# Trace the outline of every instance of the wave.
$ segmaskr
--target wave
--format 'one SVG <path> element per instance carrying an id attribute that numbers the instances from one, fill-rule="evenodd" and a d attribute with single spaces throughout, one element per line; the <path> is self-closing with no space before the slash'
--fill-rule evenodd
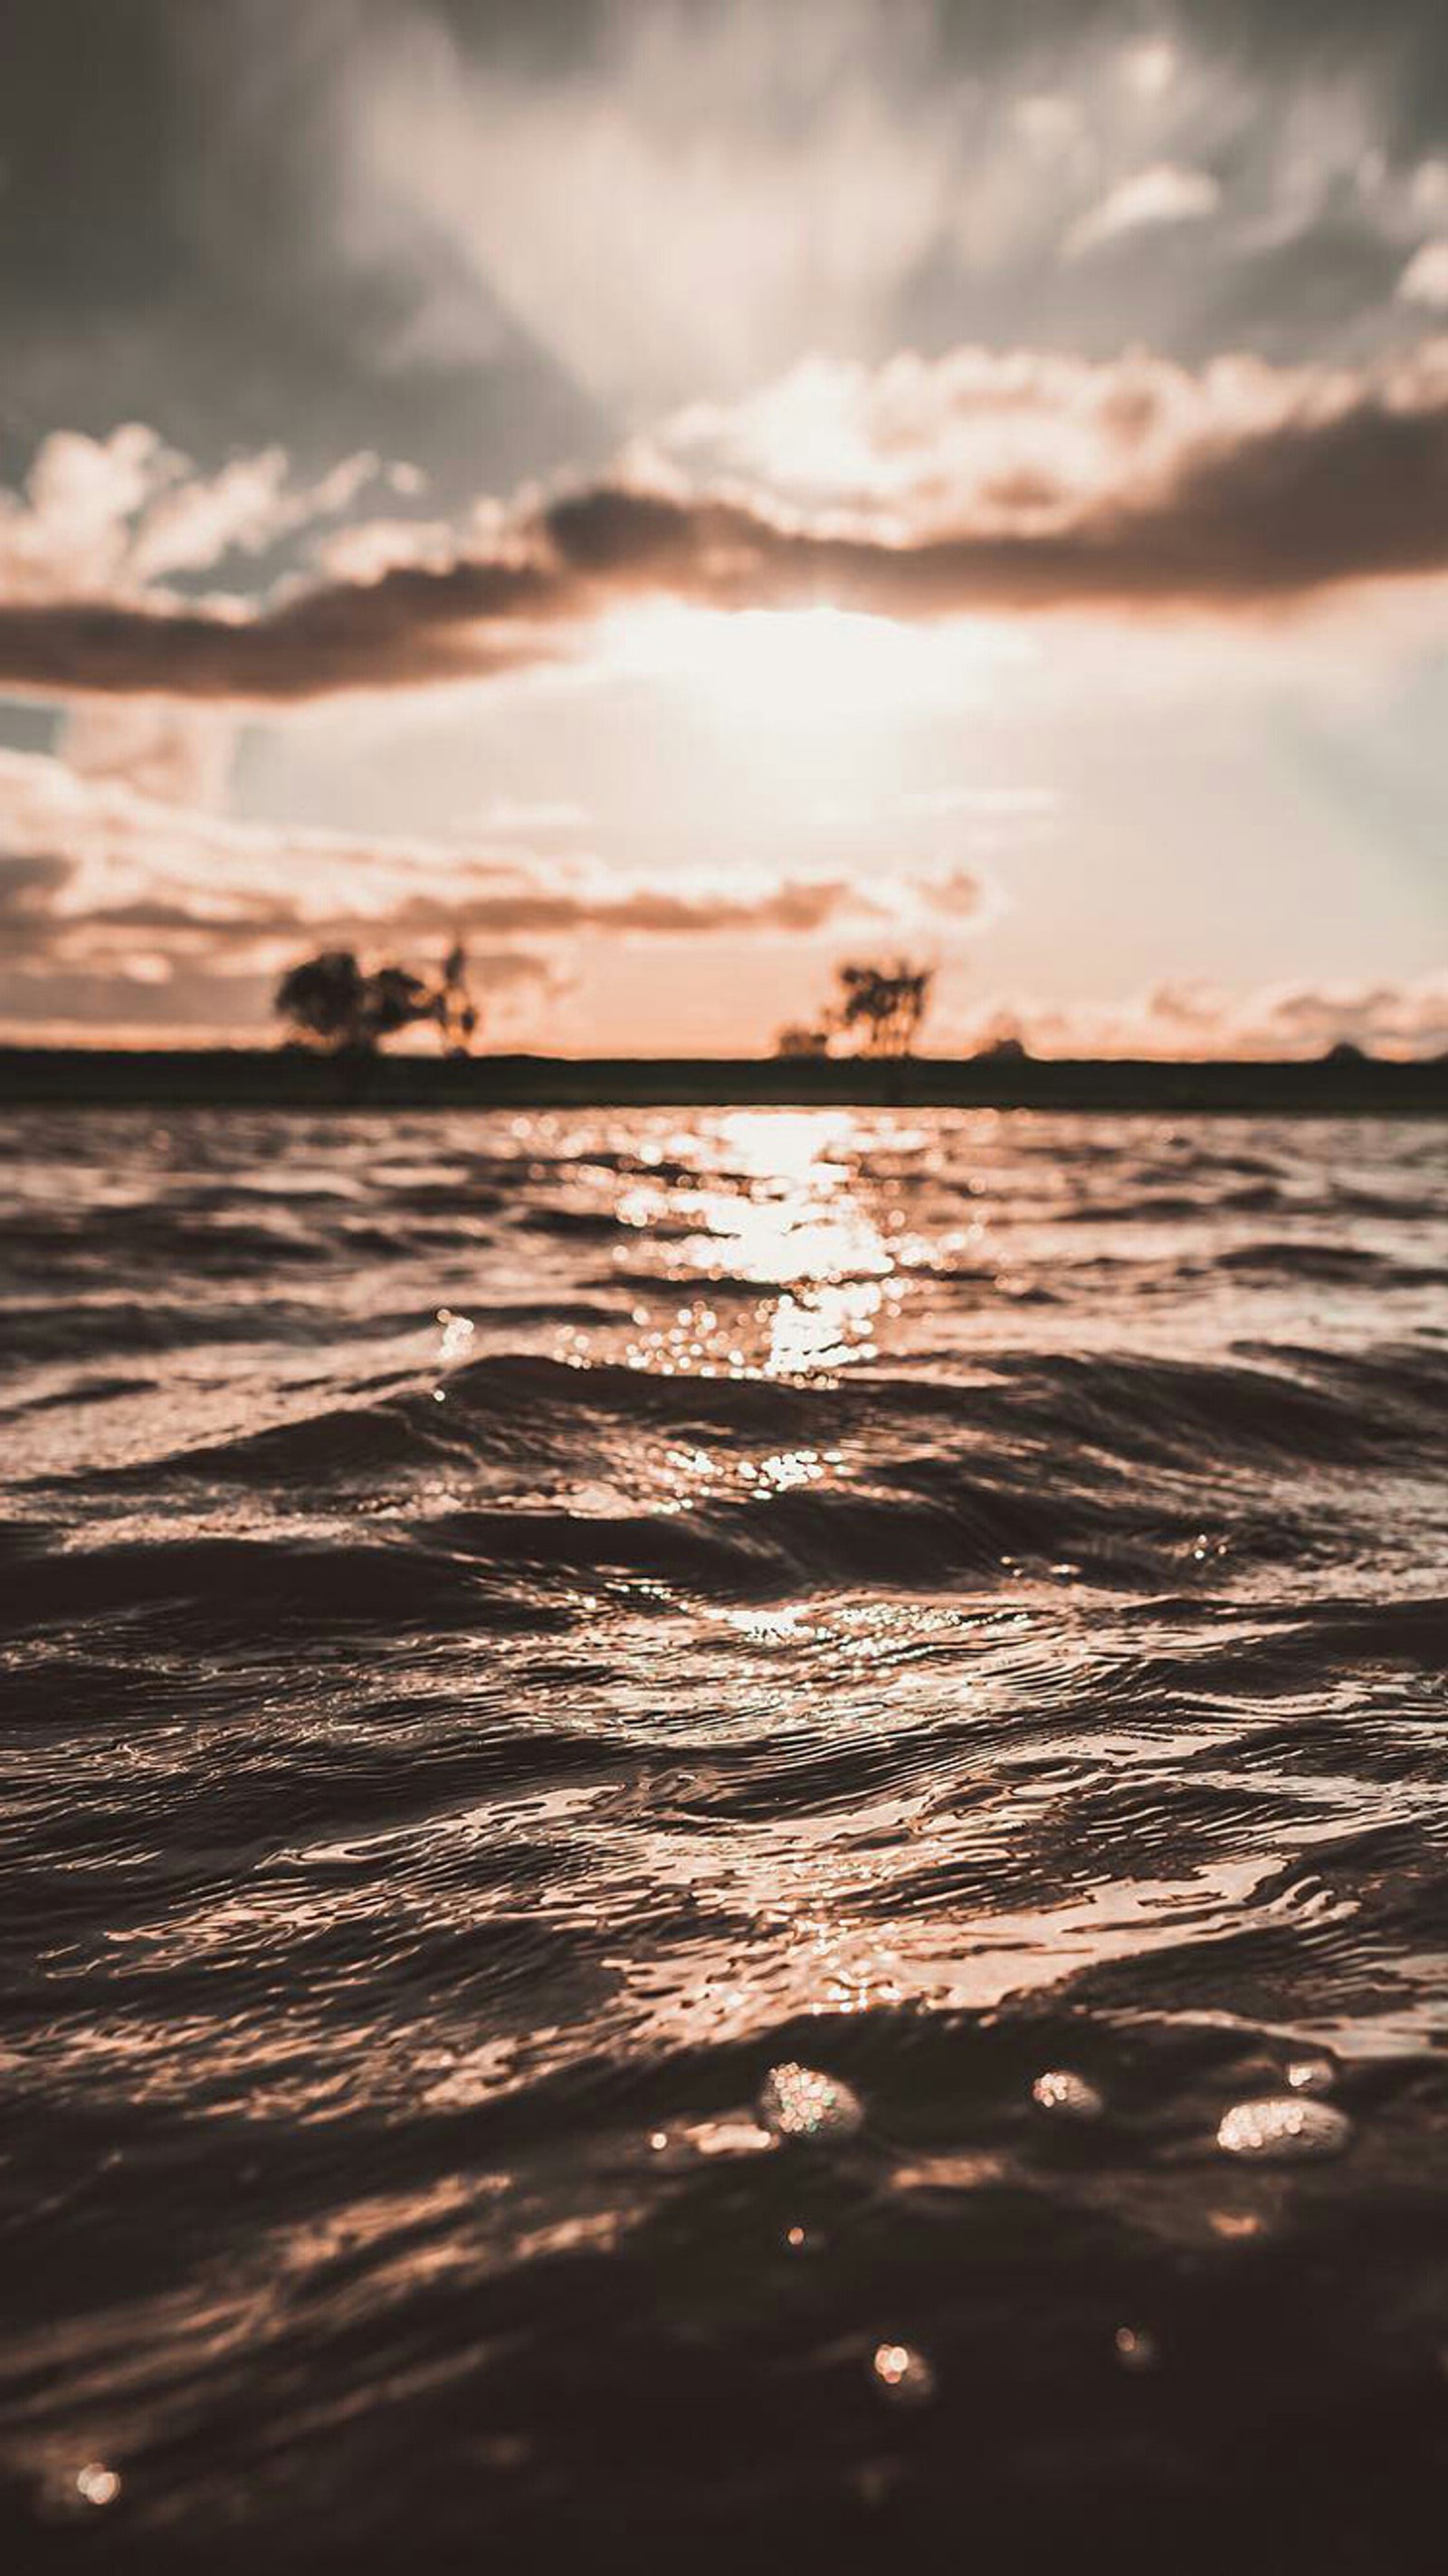
<path id="1" fill-rule="evenodd" d="M 461 1560 L 418 1544 L 330 1543 L 289 1537 L 272 1539 L 186 1537 L 121 1541 L 66 1548 L 51 1543 L 26 1553 L 23 1588 L 0 1612 L 0 1634 L 16 1636 L 37 1628 L 161 1627 L 184 1644 L 201 1634 L 323 1636 L 327 1632 L 547 1626 L 552 1620 L 548 1607 L 502 1596 Z"/>
<path id="2" fill-rule="evenodd" d="M 1445 1214 L 1440 1133 L 1246 1122 L 185 1116 L 13 1119 L 0 1146 L 7 1517 L 0 1524 L 0 1645 L 8 1734 L 0 1810 L 0 1975 L 8 2000 L 0 2196 L 9 2328 L 0 2366 L 0 2497 L 27 2569 L 302 2574 L 419 2558 L 440 2570 L 626 2554 L 631 2565 L 938 2564 L 944 2537 L 1014 2567 L 1167 2554 L 1196 2576 L 1247 2553 L 1331 2576 L 1415 2563 L 1437 2504 L 1442 2413 L 1445 1859 Z M 777 2115 L 793 2099 L 849 2110 L 792 2137 Z"/>

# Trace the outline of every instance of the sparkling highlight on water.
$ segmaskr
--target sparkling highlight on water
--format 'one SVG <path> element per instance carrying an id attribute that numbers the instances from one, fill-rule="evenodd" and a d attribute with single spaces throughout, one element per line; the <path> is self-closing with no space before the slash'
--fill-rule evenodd
<path id="1" fill-rule="evenodd" d="M 848 2137 L 858 2130 L 864 2118 L 863 2107 L 849 2085 L 818 2070 L 788 2061 L 771 2069 L 760 2091 L 757 2107 L 762 2125 L 780 2140 L 813 2141 L 828 2137 Z"/>
<path id="2" fill-rule="evenodd" d="M 1223 2153 L 1245 2161 L 1283 2163 L 1341 2155 L 1352 2140 L 1352 2126 L 1346 2114 L 1323 2101 L 1297 2096 L 1279 2096 L 1244 2102 L 1229 2109 L 1220 2120 L 1216 2140 Z"/>

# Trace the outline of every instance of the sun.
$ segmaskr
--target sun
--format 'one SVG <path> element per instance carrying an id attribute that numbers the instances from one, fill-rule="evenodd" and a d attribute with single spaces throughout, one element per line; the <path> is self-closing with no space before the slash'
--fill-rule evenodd
<path id="1" fill-rule="evenodd" d="M 978 701 L 997 665 L 1021 657 L 1018 639 L 986 619 L 958 619 L 928 627 L 823 606 L 806 609 L 717 611 L 670 603 L 648 603 L 603 620 L 598 643 L 602 664 L 611 673 L 651 680 L 678 689 L 725 724 L 755 732 L 836 732 L 840 727 L 891 728 L 924 712 Z"/>

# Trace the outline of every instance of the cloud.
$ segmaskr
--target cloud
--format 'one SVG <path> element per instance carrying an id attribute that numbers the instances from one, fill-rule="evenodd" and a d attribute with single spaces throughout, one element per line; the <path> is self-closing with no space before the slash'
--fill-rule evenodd
<path id="1" fill-rule="evenodd" d="M 1161 162 L 1126 177 L 1068 230 L 1063 247 L 1068 258 L 1079 258 L 1130 232 L 1204 219 L 1216 212 L 1221 202 L 1220 184 L 1208 173 Z"/>
<path id="2" fill-rule="evenodd" d="M 159 492 L 168 475 L 167 451 L 154 430 L 133 423 L 100 440 L 62 429 L 45 437 L 32 462 L 24 492 L 0 492 L 0 589 L 7 601 L 18 603 L 104 595 L 122 586 L 134 523 Z"/>
<path id="3" fill-rule="evenodd" d="M 978 327 L 1001 336 L 1024 308 L 1063 349 L 1147 339 L 1180 353 L 1195 346 L 1204 301 L 1231 317 L 1249 300 L 1254 247 L 1322 233 L 1376 238 L 1444 105 L 1445 48 L 1428 6 L 1363 12 L 1360 0 L 1232 0 L 1170 9 L 1168 36 L 1128 0 L 1039 0 L 1015 13 L 945 0 L 729 0 L 617 0 L 577 13 L 566 63 L 502 51 L 456 7 L 385 7 L 349 31 L 344 106 L 311 138 L 326 182 L 317 197 L 339 270 L 406 280 L 407 348 L 460 364 L 496 352 L 499 306 L 618 418 L 707 389 L 728 395 L 783 366 L 811 339 L 872 361 L 906 338 L 937 346 L 968 309 Z M 1151 260 L 1078 262 L 1080 254 L 1169 222 L 1186 235 L 1165 279 Z M 1313 346 L 1319 319 L 1282 280 L 1260 328 L 1276 348 Z M 1352 263 L 1351 318 L 1361 326 L 1387 295 Z M 1220 204 L 1218 173 L 1231 179 L 1231 222 L 1202 223 Z"/>
<path id="4" fill-rule="evenodd" d="M 665 888 L 642 887 L 613 892 L 597 881 L 587 889 L 517 888 L 447 899 L 421 894 L 396 907 L 389 926 L 397 932 L 520 934 L 547 937 L 575 937 L 583 933 L 630 937 L 689 938 L 724 933 L 818 934 L 839 918 L 861 908 L 861 892 L 850 880 L 787 882 L 754 894 L 734 895 L 721 891 L 681 893 Z"/>
<path id="5" fill-rule="evenodd" d="M 168 446 L 153 428 L 133 421 L 99 438 L 68 430 L 54 430 L 40 443 L 22 491 L 0 491 L 0 596 L 15 604 L 141 598 L 160 579 L 212 570 L 233 555 L 263 556 L 287 537 L 345 512 L 383 469 L 368 451 L 348 456 L 311 484 L 295 485 L 287 452 L 279 446 L 231 459 L 213 475 L 198 473 L 189 458 Z"/>
<path id="6" fill-rule="evenodd" d="M 168 704 L 158 699 L 92 698 L 75 702 L 67 715 L 62 742 L 65 765 L 80 778 L 127 786 L 153 802 L 185 809 L 215 810 L 222 804 L 235 742 L 235 727 L 226 709 Z"/>
<path id="7" fill-rule="evenodd" d="M 1313 1057 L 1344 1041 L 1392 1057 L 1432 1056 L 1448 1050 L 1448 973 L 1415 978 L 1317 984 L 1301 982 L 1243 991 L 1194 982 L 1163 984 L 1126 1003 L 1083 1003 L 1062 1007 L 995 1002 L 951 1032 L 952 1042 L 972 1046 L 1019 1038 L 1038 1054 L 1168 1057 Z"/>
<path id="8" fill-rule="evenodd" d="M 849 880 L 740 875 L 730 882 L 647 883 L 589 857 L 528 859 L 483 841 L 405 841 L 239 822 L 157 801 L 121 777 L 79 773 L 47 755 L 0 751 L 0 1014 L 45 1020 L 65 1019 L 83 992 L 99 1017 L 130 1021 L 137 988 L 144 988 L 149 1022 L 157 989 L 170 988 L 172 1015 L 232 1026 L 263 1016 L 277 971 L 307 949 L 341 945 L 412 956 L 439 954 L 459 934 L 488 965 L 488 981 L 557 980 L 563 955 L 581 940 L 701 942 L 717 936 L 807 938 L 881 912 L 868 890 Z M 933 883 L 905 879 L 892 889 L 896 913 L 935 901 Z M 962 873 L 949 908 L 964 913 L 971 881 Z"/>
<path id="9" fill-rule="evenodd" d="M 765 0 L 688 10 L 646 3 L 601 13 L 595 52 L 578 30 L 565 77 L 548 77 L 469 38 L 465 17 L 436 9 L 392 10 L 352 47 L 346 113 L 324 138 L 333 256 L 344 269 L 389 269 L 409 282 L 404 362 L 460 363 L 497 353 L 497 308 L 516 319 L 599 403 L 628 413 L 700 383 L 739 385 L 784 361 L 812 330 L 834 338 L 891 295 L 948 231 L 960 185 L 959 116 L 985 121 L 966 70 L 940 62 L 926 14 L 855 0 L 784 10 Z"/>
<path id="10" fill-rule="evenodd" d="M 249 705 L 285 705 L 348 690 L 403 689 L 530 669 L 579 654 L 594 620 L 633 601 L 663 599 L 717 610 L 833 607 L 910 622 L 1067 609 L 1110 612 L 1278 610 L 1351 583 L 1410 579 L 1448 571 L 1448 341 L 1374 369 L 1275 369 L 1250 359 L 1222 360 L 1196 374 L 1142 357 L 1104 364 L 973 352 L 856 381 L 858 453 L 879 479 L 873 507 L 802 511 L 769 492 L 616 478 L 530 505 L 511 518 L 484 511 L 487 550 L 392 567 L 373 580 L 288 588 L 265 604 L 21 597 L 0 604 L 0 686 L 53 697 L 97 693 Z"/>
<path id="11" fill-rule="evenodd" d="M 1127 83 L 1143 99 L 1157 99 L 1171 87 L 1179 68 L 1179 59 L 1175 46 L 1163 39 L 1150 39 L 1126 49 L 1120 66 Z"/>
<path id="12" fill-rule="evenodd" d="M 1422 244 L 1404 269 L 1397 288 L 1398 296 L 1406 302 L 1448 313 L 1448 238 L 1437 238 Z"/>
<path id="13" fill-rule="evenodd" d="M 13 955 L 19 947 L 42 940 L 52 920 L 55 899 L 72 875 L 72 862 L 52 854 L 24 854 L 0 853 L 0 928 Z"/>
<path id="14" fill-rule="evenodd" d="M 1432 1054 L 1448 1050 L 1448 974 L 1407 982 L 1384 980 L 1371 983 L 1287 986 L 1264 997 L 1244 1015 L 1248 1031 L 1267 1042 L 1312 1049 L 1345 1041 L 1395 1054 Z"/>
<path id="15" fill-rule="evenodd" d="M 952 920 L 982 921 L 996 909 L 995 890 L 987 885 L 974 870 L 958 867 L 940 876 L 922 878 L 918 883 L 918 896 L 926 908 Z"/>
<path id="16" fill-rule="evenodd" d="M 965 328 L 1004 343 L 1027 311 L 1044 344 L 1099 353 L 1138 341 L 1184 356 L 1241 344 L 1281 353 L 1379 348 L 1411 327 L 1391 288 L 1413 245 L 1397 201 L 1423 161 L 1441 155 L 1448 108 L 1448 18 L 1436 0 L 1196 0 L 1035 0 L 1015 11 L 957 0 L 459 0 L 243 0 L 203 9 L 193 0 L 9 0 L 0 37 L 0 151 L 6 173 L 0 268 L 8 443 L 66 419 L 95 432 L 138 414 L 218 475 L 241 449 L 283 443 L 309 473 L 356 444 L 425 464 L 449 513 L 474 483 L 596 468 L 631 423 L 700 392 L 733 395 L 819 342 L 873 364 L 902 344 L 938 350 Z M 1061 238 L 1134 175 L 1156 166 L 1219 174 L 1230 190 L 1224 220 L 1179 227 L 1174 256 L 1060 261 Z M 1301 252 L 1284 271 L 1266 243 Z"/>
<path id="17" fill-rule="evenodd" d="M 379 471 L 379 460 L 367 451 L 347 458 L 311 488 L 289 490 L 290 462 L 285 449 L 275 446 L 256 455 L 234 458 L 213 476 L 181 478 L 155 499 L 135 533 L 130 552 L 130 568 L 139 582 L 214 567 L 234 551 L 260 555 L 297 528 L 344 511 Z"/>
<path id="18" fill-rule="evenodd" d="M 1017 100 L 1011 112 L 1010 122 L 1015 131 L 1043 153 L 1069 148 L 1079 143 L 1086 122 L 1084 108 L 1075 97 L 1057 92 L 1032 92 Z"/>

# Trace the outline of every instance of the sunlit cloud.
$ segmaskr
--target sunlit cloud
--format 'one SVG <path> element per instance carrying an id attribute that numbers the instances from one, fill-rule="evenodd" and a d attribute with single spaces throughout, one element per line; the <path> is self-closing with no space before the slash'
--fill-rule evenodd
<path id="1" fill-rule="evenodd" d="M 1178 72 L 1179 56 L 1173 44 L 1164 38 L 1153 38 L 1129 48 L 1122 57 L 1122 73 L 1129 87 L 1143 100 L 1159 99 L 1171 86 Z"/>
<path id="2" fill-rule="evenodd" d="M 406 689 L 542 666 L 585 649 L 590 631 L 626 603 L 885 619 L 908 625 L 1076 608 L 1111 614 L 1279 611 L 1350 584 L 1421 578 L 1448 571 L 1448 343 L 1436 341 L 1373 369 L 1274 368 L 1250 359 L 1223 360 L 1197 374 L 1142 357 L 1110 365 L 964 351 L 930 369 L 908 360 L 881 381 L 851 375 L 835 383 L 836 412 L 883 474 L 876 505 L 801 512 L 768 493 L 617 478 L 521 507 L 486 550 L 396 566 L 372 580 L 287 588 L 260 606 L 186 604 L 164 594 L 23 595 L 0 607 L 0 684 L 43 694 L 151 694 L 248 705 L 295 702 L 344 690 Z M 820 621 L 796 635 L 839 663 L 864 630 Z M 117 515 L 109 499 L 99 519 L 108 545 Z"/>
<path id="3" fill-rule="evenodd" d="M 0 491 L 0 599 L 15 605 L 77 600 L 141 600 L 154 585 L 180 574 L 211 571 L 235 555 L 258 557 L 303 527 L 320 523 L 348 509 L 382 469 L 370 452 L 348 457 L 312 485 L 297 485 L 286 451 L 276 446 L 231 460 L 213 475 L 202 474 L 151 427 L 131 422 L 100 438 L 58 428 L 42 440 L 21 490 Z"/>
<path id="4" fill-rule="evenodd" d="M 1221 202 L 1220 185 L 1209 173 L 1160 162 L 1119 181 L 1098 205 L 1077 220 L 1066 235 L 1064 247 L 1068 257 L 1079 258 L 1125 234 L 1149 228 L 1199 221 L 1215 213 Z"/>
<path id="5" fill-rule="evenodd" d="M 1425 243 L 1416 251 L 1404 270 L 1398 286 L 1398 294 L 1404 301 L 1448 313 L 1448 238 L 1438 238 Z"/>

